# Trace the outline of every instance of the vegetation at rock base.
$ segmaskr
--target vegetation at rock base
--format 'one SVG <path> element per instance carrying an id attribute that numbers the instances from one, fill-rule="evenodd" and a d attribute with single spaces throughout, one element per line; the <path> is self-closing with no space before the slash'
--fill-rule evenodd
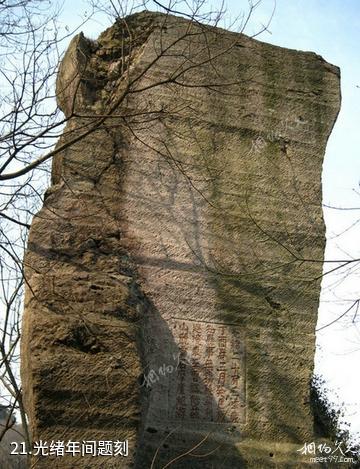
<path id="1" fill-rule="evenodd" d="M 349 430 L 350 424 L 343 420 L 344 412 L 342 408 L 337 408 L 330 396 L 331 390 L 326 387 L 326 383 L 323 377 L 319 375 L 314 375 L 310 384 L 310 397 L 314 418 L 314 427 L 315 433 L 320 439 L 323 438 L 330 440 L 333 444 L 332 451 L 339 445 L 346 457 L 351 457 L 354 462 L 348 467 L 355 468 L 360 468 L 360 443 L 355 441 Z"/>

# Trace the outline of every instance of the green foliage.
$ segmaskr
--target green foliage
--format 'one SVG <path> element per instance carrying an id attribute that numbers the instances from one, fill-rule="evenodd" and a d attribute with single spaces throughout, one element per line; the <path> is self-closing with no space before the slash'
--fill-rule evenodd
<path id="1" fill-rule="evenodd" d="M 314 420 L 314 427 L 315 435 L 320 438 L 327 438 L 335 444 L 342 443 L 341 447 L 348 450 L 345 456 L 353 458 L 353 463 L 348 467 L 355 468 L 360 468 L 360 441 L 354 442 L 354 437 L 349 430 L 350 424 L 344 420 L 344 404 L 341 408 L 337 408 L 330 396 L 330 391 L 326 386 L 324 378 L 318 375 L 314 375 L 310 384 L 310 397 Z"/>

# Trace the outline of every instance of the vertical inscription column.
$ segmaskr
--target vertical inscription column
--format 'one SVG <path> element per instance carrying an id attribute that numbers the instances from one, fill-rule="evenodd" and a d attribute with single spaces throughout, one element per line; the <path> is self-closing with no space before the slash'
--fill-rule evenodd
<path id="1" fill-rule="evenodd" d="M 179 348 L 179 361 L 177 370 L 176 391 L 176 410 L 175 415 L 176 419 L 183 420 L 186 418 L 186 374 L 187 370 L 186 361 L 186 351 L 188 347 L 189 331 L 189 327 L 185 321 L 181 322 L 183 323 L 179 323 L 177 340 Z"/>
<path id="2" fill-rule="evenodd" d="M 171 323 L 171 329 L 179 350 L 178 366 L 169 383 L 169 408 L 168 415 L 170 420 L 183 421 L 196 421 L 220 423 L 245 423 L 245 352 L 244 341 L 239 327 L 234 325 L 202 322 L 189 320 L 173 319 Z"/>

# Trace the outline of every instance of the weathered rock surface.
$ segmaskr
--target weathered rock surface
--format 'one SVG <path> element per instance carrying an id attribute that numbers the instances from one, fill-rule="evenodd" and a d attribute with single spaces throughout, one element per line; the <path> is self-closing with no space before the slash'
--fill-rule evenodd
<path id="1" fill-rule="evenodd" d="M 36 458 L 37 467 L 80 468 L 161 468 L 205 439 L 199 447 L 170 465 L 175 468 L 308 467 L 308 461 L 295 450 L 315 438 L 309 398 L 309 383 L 313 366 L 316 321 L 324 245 L 324 228 L 321 205 L 321 169 L 326 144 L 340 106 L 339 69 L 313 53 L 289 50 L 259 42 L 243 35 L 210 28 L 171 16 L 143 13 L 118 22 L 93 42 L 79 35 L 72 42 L 60 68 L 57 86 L 59 104 L 70 120 L 59 145 L 68 145 L 53 161 L 53 184 L 47 193 L 43 208 L 33 220 L 25 264 L 28 284 L 22 336 L 22 375 L 25 398 L 34 440 L 129 440 L 129 456 L 76 456 Z"/>

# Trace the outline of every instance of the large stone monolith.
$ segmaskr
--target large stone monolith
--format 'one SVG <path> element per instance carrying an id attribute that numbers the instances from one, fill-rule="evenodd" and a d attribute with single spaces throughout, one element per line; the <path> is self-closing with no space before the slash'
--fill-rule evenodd
<path id="1" fill-rule="evenodd" d="M 43 207 L 33 220 L 25 263 L 28 284 L 22 336 L 22 379 L 33 440 L 129 441 L 128 456 L 74 456 L 34 458 L 38 467 L 67 468 L 161 468 L 181 454 L 185 455 L 171 464 L 175 468 L 226 468 L 307 467 L 308 461 L 296 450 L 316 437 L 309 399 L 309 383 L 313 368 L 316 324 L 325 238 L 321 204 L 321 172 L 326 143 L 340 108 L 339 69 L 313 53 L 290 50 L 263 43 L 249 37 L 167 15 L 140 13 L 119 21 L 93 42 L 80 35 L 73 39 L 61 64 L 57 84 L 58 103 L 69 121 L 57 148 L 61 151 L 54 157 L 52 183 L 46 194 Z"/>

